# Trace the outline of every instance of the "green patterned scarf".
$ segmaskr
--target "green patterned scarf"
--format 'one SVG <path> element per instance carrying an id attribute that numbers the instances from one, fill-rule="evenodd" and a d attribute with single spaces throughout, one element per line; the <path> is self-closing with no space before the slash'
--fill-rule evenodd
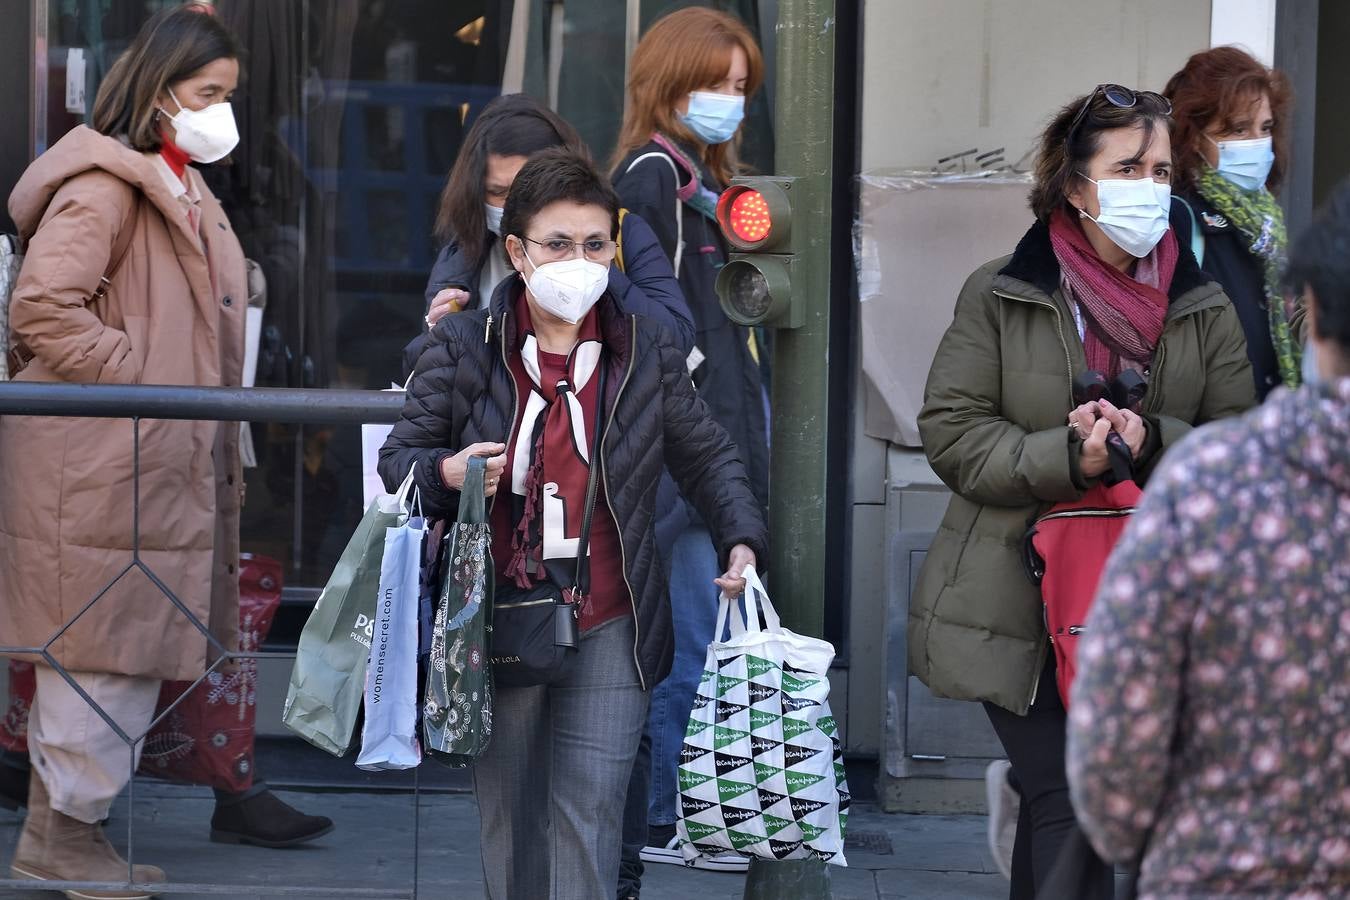
<path id="1" fill-rule="evenodd" d="M 1249 242 L 1248 250 L 1262 262 L 1264 273 L 1264 291 L 1267 303 L 1272 341 L 1278 361 L 1282 382 L 1293 389 L 1300 385 L 1302 348 L 1292 337 L 1289 323 L 1294 312 L 1292 300 L 1286 300 L 1282 290 L 1282 277 L 1286 259 L 1287 235 L 1282 211 L 1273 195 L 1263 187 L 1255 191 L 1246 191 L 1233 184 L 1208 165 L 1203 164 L 1197 178 L 1197 187 L 1202 197 L 1229 220 Z"/>

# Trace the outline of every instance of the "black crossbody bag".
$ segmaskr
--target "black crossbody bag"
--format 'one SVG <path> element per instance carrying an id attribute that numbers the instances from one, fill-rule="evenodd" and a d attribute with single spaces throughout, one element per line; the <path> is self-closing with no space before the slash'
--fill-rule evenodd
<path id="1" fill-rule="evenodd" d="M 600 463 L 600 445 L 603 429 L 606 376 L 605 358 L 602 353 L 598 366 L 599 375 L 594 432 L 585 500 L 585 508 L 579 540 L 572 589 L 566 593 L 551 577 L 527 589 L 498 583 L 493 607 L 490 639 L 494 680 L 497 684 L 509 686 L 531 686 L 551 683 L 563 677 L 576 657 L 579 639 L 578 620 L 580 604 L 590 593 L 589 539 L 596 501 Z"/>

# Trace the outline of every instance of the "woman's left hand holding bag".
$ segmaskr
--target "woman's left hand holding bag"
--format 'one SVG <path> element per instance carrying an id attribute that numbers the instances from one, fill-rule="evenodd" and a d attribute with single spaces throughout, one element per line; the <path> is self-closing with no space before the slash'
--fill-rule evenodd
<path id="1" fill-rule="evenodd" d="M 745 591 L 746 581 L 742 574 L 747 566 L 753 567 L 757 565 L 756 555 L 747 545 L 737 544 L 732 549 L 729 554 L 727 571 L 720 577 L 715 579 L 715 583 L 726 596 L 735 597 L 739 596 Z"/>

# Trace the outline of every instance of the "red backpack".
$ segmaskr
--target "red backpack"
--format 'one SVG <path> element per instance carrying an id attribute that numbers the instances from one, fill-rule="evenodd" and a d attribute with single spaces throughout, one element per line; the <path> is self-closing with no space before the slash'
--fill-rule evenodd
<path id="1" fill-rule="evenodd" d="M 1033 522 L 1024 540 L 1024 550 L 1029 575 L 1041 588 L 1046 626 L 1056 658 L 1058 688 L 1066 710 L 1069 705 L 1070 688 L 1075 674 L 1078 637 L 1083 631 L 1108 557 L 1127 525 L 1142 494 L 1140 487 L 1132 480 L 1123 480 L 1109 486 L 1100 481 L 1076 501 L 1057 504 Z"/>

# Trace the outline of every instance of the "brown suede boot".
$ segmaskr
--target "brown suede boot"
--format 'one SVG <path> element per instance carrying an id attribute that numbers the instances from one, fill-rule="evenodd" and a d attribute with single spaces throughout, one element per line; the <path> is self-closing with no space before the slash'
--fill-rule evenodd
<path id="1" fill-rule="evenodd" d="M 128 870 L 127 863 L 107 841 L 100 825 L 83 823 L 52 809 L 46 789 L 37 773 L 33 771 L 30 783 L 27 818 L 20 836 L 11 867 L 14 878 L 38 881 L 70 881 L 125 882 Z M 63 892 L 71 900 L 148 900 L 158 894 L 141 890 L 101 890 L 71 889 Z M 166 883 L 165 873 L 156 866 L 135 865 L 133 875 L 137 884 Z"/>

